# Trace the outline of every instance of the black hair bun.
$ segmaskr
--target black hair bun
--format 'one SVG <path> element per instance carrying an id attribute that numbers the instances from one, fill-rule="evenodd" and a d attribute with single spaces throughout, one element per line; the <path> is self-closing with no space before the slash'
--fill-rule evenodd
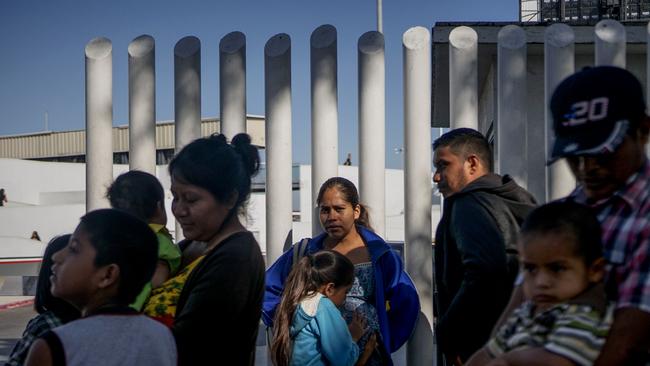
<path id="1" fill-rule="evenodd" d="M 235 150 L 241 157 L 244 164 L 246 170 L 249 176 L 254 176 L 259 169 L 259 156 L 257 148 L 252 144 L 251 137 L 245 133 L 241 133 L 234 136 L 230 144 L 235 148 Z"/>
<path id="2" fill-rule="evenodd" d="M 218 143 L 223 144 L 227 144 L 227 141 L 225 135 L 218 133 L 214 133 L 210 135 L 208 139 L 217 141 Z"/>

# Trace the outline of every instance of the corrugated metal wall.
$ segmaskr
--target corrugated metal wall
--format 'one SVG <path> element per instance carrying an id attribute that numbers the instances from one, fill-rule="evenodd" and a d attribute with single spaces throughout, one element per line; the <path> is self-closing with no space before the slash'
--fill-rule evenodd
<path id="1" fill-rule="evenodd" d="M 41 159 L 69 156 L 85 155 L 85 129 L 75 131 L 53 132 L 44 132 L 26 135 L 0 136 L 0 158 Z M 156 124 L 156 150 L 174 149 L 175 127 L 173 121 Z M 250 116 L 247 119 L 247 131 L 251 136 L 253 144 L 261 147 L 265 146 L 264 129 L 264 117 Z M 129 131 L 127 126 L 114 127 L 112 135 L 113 139 L 113 152 L 127 152 L 129 145 Z M 206 136 L 219 131 L 219 123 L 217 119 L 203 119 L 201 126 L 201 135 Z"/>

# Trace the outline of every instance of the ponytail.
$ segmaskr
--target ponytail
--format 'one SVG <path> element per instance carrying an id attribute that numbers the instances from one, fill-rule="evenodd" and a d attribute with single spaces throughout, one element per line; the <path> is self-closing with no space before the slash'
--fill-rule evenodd
<path id="1" fill-rule="evenodd" d="M 305 255 L 293 267 L 286 281 L 281 301 L 275 315 L 273 333 L 273 343 L 271 347 L 271 357 L 275 366 L 285 366 L 289 365 L 293 349 L 290 332 L 291 326 L 297 307 L 304 298 L 318 291 L 324 285 L 331 283 L 336 287 L 351 285 L 354 279 L 354 266 L 347 257 L 337 252 L 325 250 L 312 255 Z"/>
<path id="2" fill-rule="evenodd" d="M 365 205 L 364 205 L 360 203 L 358 205 L 360 210 L 360 214 L 358 219 L 355 220 L 355 224 L 362 226 L 372 231 L 374 231 L 372 227 L 371 227 L 369 215 L 368 210 Z"/>

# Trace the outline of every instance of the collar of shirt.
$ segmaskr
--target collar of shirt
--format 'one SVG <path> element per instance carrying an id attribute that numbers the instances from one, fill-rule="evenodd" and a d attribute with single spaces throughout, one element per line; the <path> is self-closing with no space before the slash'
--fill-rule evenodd
<path id="1" fill-rule="evenodd" d="M 611 200 L 618 198 L 622 200 L 633 209 L 637 208 L 643 201 L 641 198 L 642 195 L 647 195 L 650 188 L 650 161 L 646 158 L 640 170 L 629 177 L 624 187 L 609 197 L 592 203 L 586 203 L 588 202 L 582 186 L 578 186 L 571 195 L 574 197 L 575 201 L 583 204 L 587 204 L 592 207 L 600 207 L 604 205 L 609 204 Z"/>
<path id="2" fill-rule="evenodd" d="M 149 227 L 156 233 L 157 233 L 163 229 L 164 227 L 165 229 L 165 225 L 150 223 L 149 222 Z"/>

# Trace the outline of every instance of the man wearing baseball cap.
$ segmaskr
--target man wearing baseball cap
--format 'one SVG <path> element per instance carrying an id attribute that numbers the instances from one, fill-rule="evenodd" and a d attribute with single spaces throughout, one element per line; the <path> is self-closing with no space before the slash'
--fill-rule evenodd
<path id="1" fill-rule="evenodd" d="M 595 365 L 634 365 L 648 362 L 648 351 L 650 343 L 650 166 L 645 150 L 650 128 L 650 119 L 647 115 L 641 83 L 629 72 L 618 67 L 601 66 L 582 70 L 564 80 L 557 88 L 552 97 L 550 105 L 554 121 L 555 140 L 549 162 L 565 157 L 579 185 L 568 198 L 592 207 L 597 214 L 603 230 L 604 253 L 608 263 L 608 276 L 606 284 L 611 299 L 617 301 L 615 319 L 605 344 Z"/>

